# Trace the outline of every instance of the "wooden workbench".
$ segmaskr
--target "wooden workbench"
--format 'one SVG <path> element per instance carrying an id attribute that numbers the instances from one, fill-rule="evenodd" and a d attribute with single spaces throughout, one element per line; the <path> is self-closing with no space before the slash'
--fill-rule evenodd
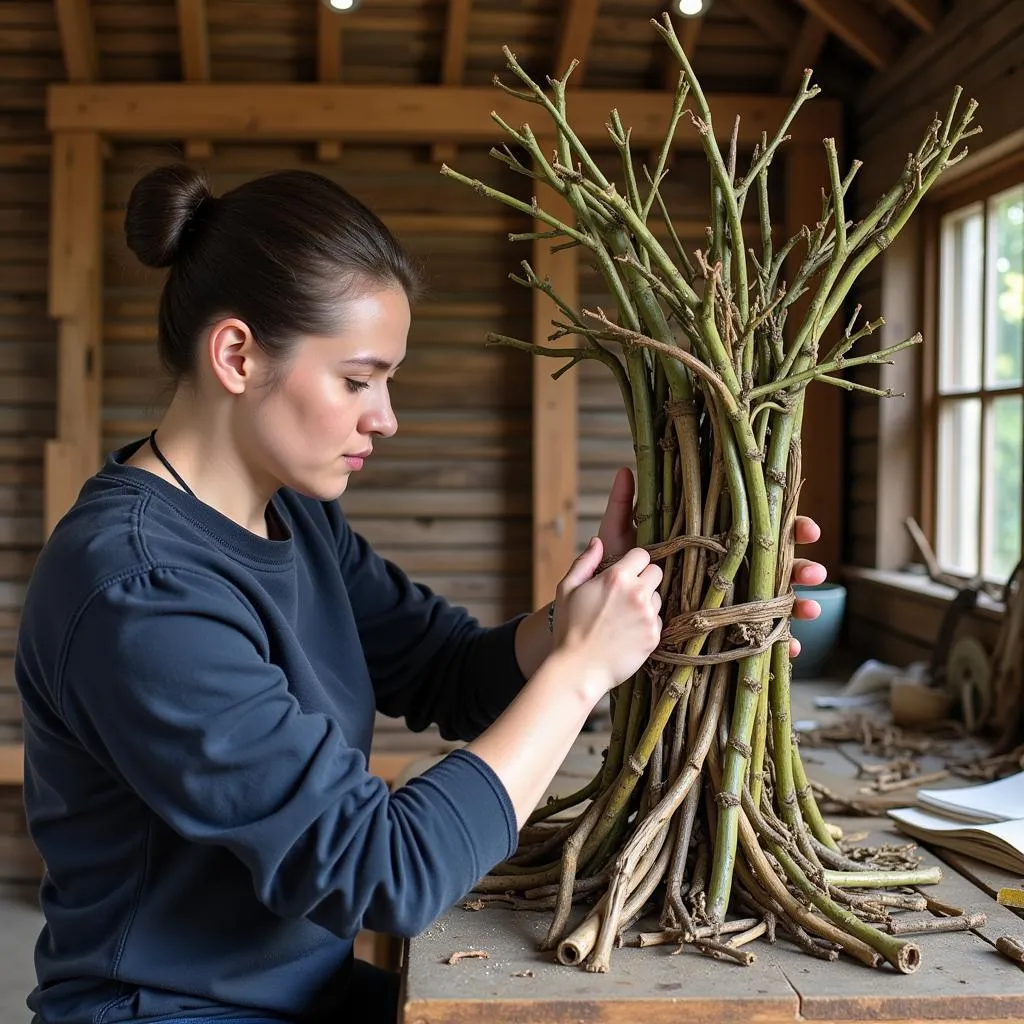
<path id="1" fill-rule="evenodd" d="M 1024 919 L 995 902 L 990 892 L 1000 884 L 1019 884 L 1021 879 L 986 868 L 973 881 L 924 850 L 928 863 L 943 863 L 944 881 L 923 891 L 968 911 L 983 910 L 988 923 L 974 932 L 926 934 L 914 937 L 922 951 L 922 965 L 914 975 L 900 975 L 890 968 L 870 969 L 844 956 L 830 964 L 810 957 L 782 938 L 772 946 L 762 939 L 746 947 L 758 956 L 750 968 L 712 960 L 691 949 L 673 956 L 671 946 L 614 950 L 610 973 L 597 975 L 555 963 L 552 953 L 537 952 L 538 941 L 546 932 L 550 912 L 514 912 L 491 905 L 477 912 L 455 907 L 425 933 L 406 944 L 403 971 L 403 1024 L 670 1024 L 790 1024 L 794 1021 L 920 1024 L 930 1020 L 993 1021 L 1024 1020 L 1024 971 L 994 950 L 995 939 L 1004 934 L 1024 941 Z M 851 831 L 871 830 L 871 841 L 907 842 L 884 820 L 856 818 L 841 823 Z M 463 959 L 450 966 L 446 962 L 453 952 L 472 950 L 488 952 L 488 959 Z"/>

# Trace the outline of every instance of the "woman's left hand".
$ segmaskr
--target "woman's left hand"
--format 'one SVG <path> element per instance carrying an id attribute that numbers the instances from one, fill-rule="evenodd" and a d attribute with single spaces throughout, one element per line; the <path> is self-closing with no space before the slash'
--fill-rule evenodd
<path id="1" fill-rule="evenodd" d="M 598 531 L 598 536 L 602 541 L 606 560 L 617 560 L 636 545 L 636 530 L 633 520 L 634 478 L 631 470 L 624 468 L 617 472 L 609 496 L 606 509 Z M 805 585 L 815 585 L 824 582 L 827 574 L 824 566 L 807 558 L 794 558 L 790 582 Z M 795 524 L 795 544 L 812 544 L 820 538 L 820 528 L 813 520 L 805 516 L 797 516 Z M 793 618 L 811 620 L 817 618 L 821 610 L 817 602 L 810 599 L 798 599 L 793 606 Z M 800 643 L 795 639 L 790 640 L 790 653 L 793 658 L 800 653 Z"/>

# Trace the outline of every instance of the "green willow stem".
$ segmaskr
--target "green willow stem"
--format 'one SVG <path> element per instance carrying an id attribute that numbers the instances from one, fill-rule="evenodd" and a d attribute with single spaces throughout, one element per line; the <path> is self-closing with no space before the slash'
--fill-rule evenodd
<path id="1" fill-rule="evenodd" d="M 722 204 L 728 231 L 716 237 L 728 236 L 732 254 L 731 269 L 736 276 L 735 291 L 741 321 L 745 324 L 749 314 L 749 299 L 747 267 L 740 213 L 733 181 L 727 169 L 713 128 L 711 114 L 705 95 L 674 28 L 671 18 L 666 15 L 663 24 L 654 23 L 658 30 L 669 43 L 673 53 L 680 62 L 692 95 L 698 106 L 702 123 L 698 130 L 717 190 L 719 200 Z"/>
<path id="2" fill-rule="evenodd" d="M 828 374 L 842 369 L 861 365 L 883 363 L 898 352 L 921 343 L 923 339 L 919 333 L 897 344 L 863 356 L 848 358 L 837 358 L 830 362 L 821 363 L 811 368 L 759 387 L 753 388 L 747 395 L 748 401 L 755 402 L 764 397 L 802 385 Z"/>
<path id="3" fill-rule="evenodd" d="M 776 643 L 767 658 L 762 659 L 763 670 L 759 682 L 760 688 L 754 726 L 751 757 L 748 770 L 748 784 L 756 806 L 760 804 L 764 780 L 764 765 L 769 727 L 769 683 L 774 651 L 785 644 Z"/>
<path id="4" fill-rule="evenodd" d="M 798 801 L 803 818 L 815 838 L 825 846 L 831 849 L 839 849 L 822 815 L 809 784 L 798 746 L 794 744 L 790 747 L 792 751 L 792 768 Z"/>
<path id="5" fill-rule="evenodd" d="M 839 906 L 807 877 L 782 844 L 776 843 L 769 830 L 758 832 L 766 846 L 779 863 L 788 879 L 822 914 L 849 934 L 878 952 L 901 973 L 913 973 L 920 966 L 920 950 L 914 943 L 880 932 L 848 910 Z"/>
<path id="6" fill-rule="evenodd" d="M 589 799 L 600 790 L 603 773 L 599 772 L 592 780 L 575 792 L 565 797 L 553 798 L 533 812 L 527 820 L 527 825 L 532 825 L 578 805 Z"/>
<path id="7" fill-rule="evenodd" d="M 939 884 L 943 878 L 940 866 L 930 866 L 919 869 L 903 871 L 889 870 L 867 870 L 858 872 L 827 870 L 823 872 L 826 883 L 837 888 L 891 888 L 911 886 Z"/>

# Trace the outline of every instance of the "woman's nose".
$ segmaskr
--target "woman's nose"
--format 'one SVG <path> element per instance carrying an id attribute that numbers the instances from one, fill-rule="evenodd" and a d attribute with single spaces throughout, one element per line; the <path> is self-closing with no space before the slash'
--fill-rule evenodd
<path id="1" fill-rule="evenodd" d="M 397 420 L 389 399 L 385 400 L 367 413 L 364 425 L 364 432 L 376 434 L 383 437 L 389 437 L 395 434 L 397 430 Z"/>

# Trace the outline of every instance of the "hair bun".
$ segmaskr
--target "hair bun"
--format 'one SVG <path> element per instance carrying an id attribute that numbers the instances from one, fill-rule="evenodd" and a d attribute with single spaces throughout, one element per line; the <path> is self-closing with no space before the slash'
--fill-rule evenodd
<path id="1" fill-rule="evenodd" d="M 125 234 L 128 247 L 144 265 L 159 268 L 171 266 L 178 260 L 189 225 L 205 201 L 213 198 L 208 182 L 200 172 L 186 165 L 180 164 L 161 167 L 148 173 L 134 185 L 128 202 L 125 221 Z"/>

